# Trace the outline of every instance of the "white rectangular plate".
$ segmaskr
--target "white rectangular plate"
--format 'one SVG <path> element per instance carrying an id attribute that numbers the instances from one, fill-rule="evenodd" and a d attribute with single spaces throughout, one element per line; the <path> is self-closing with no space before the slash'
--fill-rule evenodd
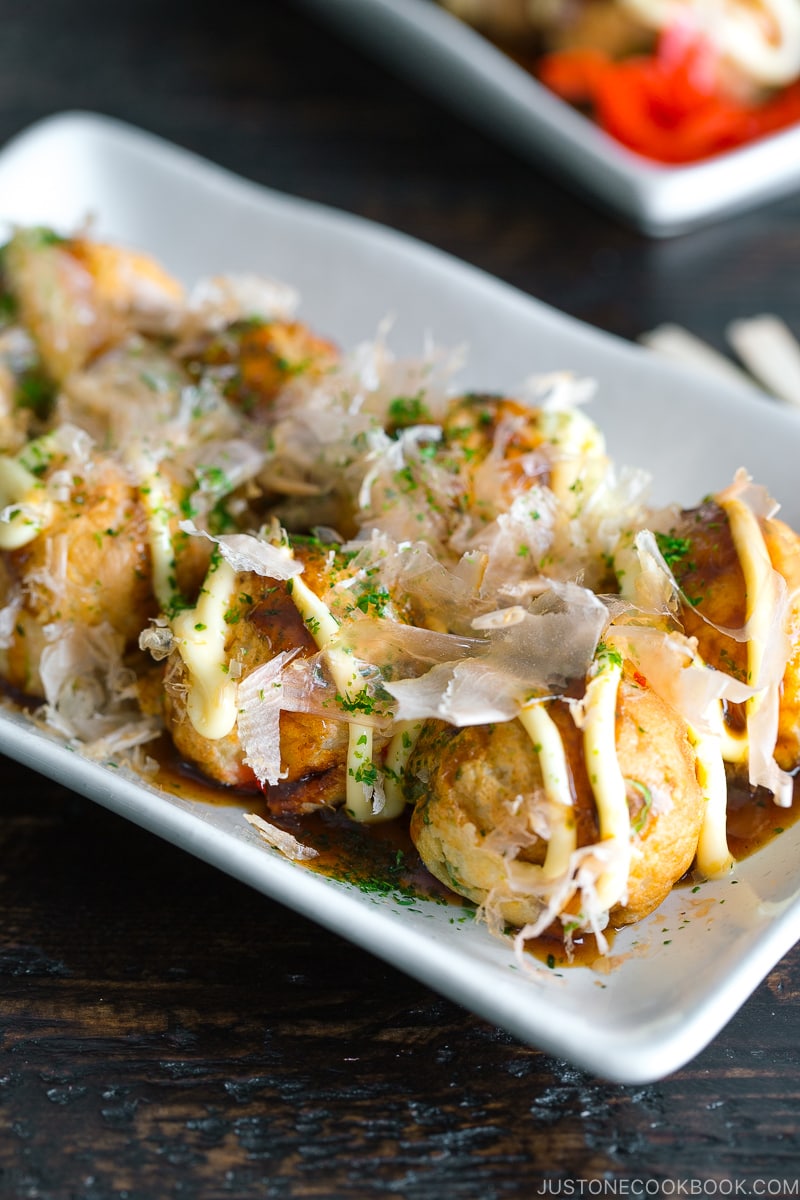
<path id="1" fill-rule="evenodd" d="M 800 125 L 697 164 L 672 167 L 648 161 L 621 145 L 538 83 L 530 74 L 484 38 L 429 0 L 304 0 L 307 4 L 392 64 L 397 69 L 541 166 L 544 162 L 579 189 L 653 236 L 668 236 L 785 195 L 800 187 Z"/>
<path id="2" fill-rule="evenodd" d="M 786 519 L 800 527 L 800 498 L 795 483 L 800 444 L 798 417 L 752 392 L 703 378 L 572 320 L 456 260 L 383 228 L 259 188 L 161 141 L 101 117 L 69 113 L 46 121 L 18 137 L 0 153 L 0 235 L 13 223 L 46 223 L 67 231 L 94 213 L 97 233 L 149 250 L 188 282 L 203 274 L 246 268 L 276 276 L 298 286 L 305 299 L 302 316 L 346 346 L 372 336 L 385 313 L 396 314 L 392 345 L 400 353 L 419 353 L 428 332 L 442 344 L 468 343 L 470 354 L 462 383 L 472 389 L 511 389 L 529 374 L 565 368 L 596 378 L 600 391 L 592 410 L 618 463 L 645 466 L 655 474 L 657 499 L 691 503 L 726 484 L 743 463 L 784 502 Z M 679 1067 L 709 1042 L 800 934 L 800 825 L 739 866 L 732 880 L 676 891 L 653 918 L 617 936 L 608 974 L 584 969 L 520 971 L 509 948 L 473 922 L 458 922 L 463 911 L 422 901 L 409 907 L 314 874 L 264 846 L 236 809 L 183 801 L 76 755 L 15 715 L 0 715 L 0 750 L 48 774 L 345 936 L 522 1038 L 612 1079 L 634 1082 L 654 1079 Z"/>

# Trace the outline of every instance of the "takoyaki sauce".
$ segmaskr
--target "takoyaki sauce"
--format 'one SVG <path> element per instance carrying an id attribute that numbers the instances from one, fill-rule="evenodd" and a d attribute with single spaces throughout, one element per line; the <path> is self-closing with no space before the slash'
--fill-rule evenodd
<path id="1" fill-rule="evenodd" d="M 248 808 L 271 823 L 290 833 L 302 844 L 317 850 L 318 857 L 304 862 L 303 866 L 332 878 L 350 883 L 369 893 L 392 895 L 402 904 L 417 898 L 468 908 L 469 902 L 449 890 L 427 871 L 410 837 L 407 817 L 371 824 L 355 823 L 340 809 L 325 808 L 309 813 L 276 812 L 268 806 L 262 793 L 221 786 L 207 780 L 195 768 L 178 758 L 168 739 L 163 738 L 147 747 L 148 752 L 158 763 L 158 772 L 148 780 L 169 794 L 210 804 Z M 300 785 L 282 785 L 273 791 L 286 800 L 304 787 Z"/>
<path id="2" fill-rule="evenodd" d="M 736 860 L 747 858 L 795 823 L 800 813 L 800 781 L 796 777 L 791 806 L 785 808 L 775 805 L 771 793 L 761 788 L 753 790 L 746 786 L 729 784 L 727 814 L 728 843 L 731 853 Z"/>
<path id="3" fill-rule="evenodd" d="M 275 812 L 261 793 L 223 787 L 205 780 L 193 767 L 181 761 L 165 737 L 146 749 L 159 763 L 158 773 L 149 781 L 171 794 L 207 803 L 248 808 L 293 835 L 301 844 L 315 848 L 319 855 L 302 866 L 377 895 L 393 896 L 398 903 L 411 905 L 416 898 L 470 910 L 475 907 L 440 883 L 424 866 L 409 834 L 408 817 L 372 824 L 353 822 L 343 811 L 326 808 L 310 813 Z M 728 811 L 728 842 L 735 860 L 747 858 L 792 825 L 800 814 L 800 777 L 795 784 L 792 806 L 783 809 L 775 805 L 769 792 L 763 789 L 752 790 L 745 785 L 729 784 Z M 568 954 L 556 922 L 546 934 L 526 942 L 525 951 L 554 971 L 577 966 L 590 967 L 602 958 L 594 934 L 576 934 Z M 276 797 L 287 799 L 304 784 L 275 788 Z M 613 944 L 614 928 L 603 931 L 607 944 Z M 696 883 L 690 871 L 681 882 Z"/>
<path id="4" fill-rule="evenodd" d="M 243 803 L 252 805 L 256 810 L 260 809 L 261 791 L 255 789 L 251 791 L 223 786 L 208 779 L 200 773 L 198 769 L 178 757 L 172 743 L 165 735 L 145 747 L 147 754 L 158 763 L 158 771 L 147 780 L 161 790 L 184 799 L 193 800 L 212 805 L 241 807 Z"/>
<path id="5" fill-rule="evenodd" d="M 411 840 L 407 817 L 371 824 L 355 822 L 341 810 L 323 809 L 309 814 L 269 816 L 270 822 L 291 833 L 300 842 L 317 850 L 318 857 L 307 862 L 311 869 L 335 879 L 355 885 L 362 891 L 379 895 L 392 895 L 400 904 L 422 899 L 465 907 L 469 902 L 453 893 L 428 872 Z"/>
<path id="6" fill-rule="evenodd" d="M 0 694 L 3 704 L 15 712 L 23 711 L 29 715 L 33 714 L 43 703 L 40 699 L 29 696 L 15 688 L 7 682 L 0 680 Z"/>
<path id="7" fill-rule="evenodd" d="M 578 934 L 574 936 L 570 952 L 568 952 L 557 926 L 553 926 L 551 931 L 533 939 L 525 940 L 525 951 L 549 968 L 555 970 L 582 966 L 591 968 L 599 959 L 603 958 L 595 935 L 590 933 Z M 615 930 L 610 927 L 602 932 L 609 948 L 613 943 Z"/>

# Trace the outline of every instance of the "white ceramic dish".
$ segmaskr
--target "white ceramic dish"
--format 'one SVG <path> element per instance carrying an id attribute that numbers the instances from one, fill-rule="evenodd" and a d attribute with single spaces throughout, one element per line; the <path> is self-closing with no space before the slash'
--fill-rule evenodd
<path id="1" fill-rule="evenodd" d="M 800 126 L 698 164 L 676 167 L 662 166 L 630 152 L 543 87 L 533 77 L 485 39 L 429 0 L 304 0 L 312 8 L 385 59 L 398 70 L 540 165 L 546 163 L 574 186 L 652 236 L 669 236 L 791 193 L 800 187 Z"/>
<path id="2" fill-rule="evenodd" d="M 618 462 L 645 465 L 655 473 L 658 498 L 689 502 L 725 484 L 742 462 L 787 503 L 786 517 L 800 526 L 796 473 L 800 444 L 798 417 L 751 392 L 706 379 L 576 322 L 451 258 L 385 229 L 256 187 L 165 143 L 104 118 L 69 113 L 46 121 L 18 137 L 0 153 L 0 235 L 8 222 L 38 222 L 69 229 L 95 213 L 97 232 L 150 250 L 187 281 L 216 270 L 252 268 L 297 284 L 306 300 L 302 313 L 314 326 L 348 344 L 372 335 L 382 315 L 395 312 L 394 348 L 417 353 L 428 330 L 442 343 L 468 342 L 472 351 L 463 381 L 469 387 L 511 388 L 528 373 L 568 367 L 599 380 L 599 397 L 592 409 Z M 421 902 L 409 907 L 312 874 L 268 849 L 234 809 L 183 801 L 76 755 L 14 715 L 0 715 L 0 750 L 58 779 L 374 952 L 516 1035 L 612 1079 L 634 1082 L 657 1078 L 680 1066 L 709 1042 L 800 934 L 800 825 L 782 835 L 738 868 L 733 880 L 675 892 L 654 918 L 617 936 L 608 974 L 585 970 L 521 972 L 508 948 L 472 922 L 458 922 L 462 910 Z"/>

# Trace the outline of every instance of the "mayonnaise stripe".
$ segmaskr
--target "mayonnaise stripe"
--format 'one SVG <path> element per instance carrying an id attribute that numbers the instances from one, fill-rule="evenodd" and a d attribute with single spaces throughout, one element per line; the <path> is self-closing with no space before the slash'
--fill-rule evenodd
<path id="1" fill-rule="evenodd" d="M 690 728 L 689 735 L 696 754 L 697 779 L 703 794 L 705 809 L 696 854 L 696 864 L 699 872 L 707 878 L 716 878 L 729 872 L 734 863 L 727 844 L 727 783 L 719 736 L 714 735 L 703 735 Z"/>
<path id="2" fill-rule="evenodd" d="M 521 710 L 519 720 L 530 738 L 538 757 L 546 796 L 551 803 L 550 819 L 551 825 L 546 857 L 542 869 L 542 879 L 552 880 L 565 874 L 569 870 L 570 857 L 576 848 L 576 826 L 573 809 L 573 798 L 563 741 L 557 726 L 542 703 L 535 703 Z"/>
<path id="3" fill-rule="evenodd" d="M 607 868 L 601 874 L 595 887 L 600 908 L 608 910 L 625 898 L 631 859 L 631 833 L 626 784 L 619 765 L 616 747 L 616 704 L 623 667 L 615 661 L 606 660 L 588 684 L 584 701 L 583 739 L 586 768 L 596 804 L 601 844 L 614 842 L 614 850 Z"/>
<path id="4" fill-rule="evenodd" d="M 376 811 L 375 796 L 383 793 L 378 770 L 373 761 L 373 732 L 372 727 L 353 721 L 349 726 L 348 747 L 346 766 L 346 811 L 354 820 L 365 823 L 397 817 L 404 806 L 401 792 L 395 790 L 386 795 L 383 806 Z M 327 648 L 339 629 L 338 623 L 324 602 L 297 576 L 290 581 L 290 593 L 300 615 L 319 648 L 323 650 Z M 363 689 L 353 658 L 342 650 L 332 649 L 327 656 L 327 665 L 339 693 L 354 698 Z"/>
<path id="5" fill-rule="evenodd" d="M 195 607 L 181 612 L 174 617 L 172 625 L 177 647 L 188 673 L 190 684 L 186 701 L 188 717 L 198 733 L 214 741 L 225 736 L 234 728 L 237 717 L 236 684 L 230 677 L 225 647 L 228 634 L 228 626 L 225 618 L 236 584 L 236 572 L 220 557 L 212 564 Z"/>

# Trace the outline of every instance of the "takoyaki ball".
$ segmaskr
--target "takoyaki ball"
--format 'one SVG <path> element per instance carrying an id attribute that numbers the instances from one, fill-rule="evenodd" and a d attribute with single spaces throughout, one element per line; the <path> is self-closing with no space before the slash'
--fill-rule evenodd
<path id="1" fill-rule="evenodd" d="M 509 508 L 515 498 L 529 491 L 534 483 L 552 490 L 566 519 L 576 516 L 609 467 L 603 438 L 595 424 L 578 409 L 537 408 L 500 395 L 469 394 L 452 403 L 443 421 L 443 441 L 437 456 L 445 465 L 450 459 L 463 480 L 463 505 L 477 521 L 487 523 Z"/>
<path id="2" fill-rule="evenodd" d="M 0 456 L 0 486 L 10 511 L 18 501 L 20 514 L 0 526 L 0 606 L 16 605 L 15 617 L 0 655 L 0 673 L 11 686 L 34 697 L 43 695 L 37 666 L 48 639 L 48 628 L 60 622 L 89 627 L 107 626 L 122 638 L 123 648 L 132 650 L 149 618 L 157 615 L 160 605 L 154 591 L 152 533 L 141 490 L 116 458 L 99 454 L 82 461 L 68 460 L 56 449 L 48 452 L 46 440 L 29 444 L 23 454 L 37 473 L 28 472 L 17 459 Z M 209 564 L 210 544 L 179 531 L 180 512 L 176 508 L 171 520 L 175 588 L 186 596 L 196 596 Z M 10 490 L 30 485 L 28 492 L 10 497 Z"/>
<path id="3" fill-rule="evenodd" d="M 709 665 L 748 683 L 748 643 L 731 637 L 714 627 L 741 629 L 746 621 L 746 584 L 725 509 L 714 500 L 708 500 L 696 509 L 682 511 L 668 534 L 657 534 L 658 543 L 684 594 L 680 608 L 680 618 L 687 636 L 697 638 L 699 653 Z M 790 597 L 786 632 L 793 647 L 782 680 L 778 737 L 774 756 L 780 767 L 791 772 L 800 762 L 800 537 L 783 522 L 773 518 L 759 522 L 773 568 L 785 579 Z M 728 720 L 734 730 L 743 730 L 745 721 L 743 706 L 729 705 Z"/>
<path id="4" fill-rule="evenodd" d="M 706 801 L 697 778 L 696 758 L 684 719 L 648 687 L 641 675 L 628 667 L 620 684 L 617 713 L 616 740 L 618 761 L 627 785 L 633 835 L 633 852 L 626 900 L 611 911 L 611 920 L 614 925 L 630 924 L 641 919 L 657 908 L 692 865 L 706 811 Z"/>
<path id="5" fill-rule="evenodd" d="M 660 550 L 686 598 L 680 605 L 680 618 L 687 636 L 697 638 L 699 653 L 709 665 L 745 680 L 747 676 L 747 643 L 734 640 L 714 627 L 741 629 L 745 622 L 745 580 L 731 533 L 726 512 L 715 500 L 708 500 L 695 509 L 682 511 L 667 533 L 658 533 L 656 537 Z"/>
<path id="6" fill-rule="evenodd" d="M 432 719 L 426 723 L 410 759 L 407 773 L 409 797 L 414 803 L 410 833 L 430 873 L 458 893 L 482 905 L 489 899 L 504 921 L 516 927 L 537 921 L 543 907 L 533 887 L 529 895 L 510 889 L 507 867 L 510 858 L 522 863 L 543 864 L 548 842 L 537 830 L 547 809 L 539 757 L 520 722 L 459 728 Z M 616 926 L 637 921 L 656 908 L 693 862 L 705 807 L 696 775 L 695 760 L 684 722 L 627 665 L 618 693 L 616 729 L 617 759 L 627 784 L 631 817 L 632 861 L 625 898 L 610 911 L 610 922 Z M 596 843 L 600 835 L 596 808 L 586 770 L 581 738 L 565 701 L 553 701 L 547 709 L 560 731 L 570 772 L 577 848 Z M 563 909 L 580 917 L 581 898 L 573 894 Z"/>
<path id="7" fill-rule="evenodd" d="M 537 464 L 537 475 L 531 475 L 529 456 L 547 441 L 539 423 L 539 410 L 528 407 L 513 399 L 487 394 L 468 394 L 451 404 L 443 423 L 444 454 L 454 453 L 463 460 L 462 469 L 474 493 L 479 482 L 478 469 L 492 453 L 498 458 L 497 465 L 506 504 L 510 504 L 516 494 L 535 480 L 545 485 L 549 483 L 548 460 L 543 457 Z M 468 507 L 487 502 L 480 494 L 469 494 Z M 493 519 L 497 510 L 484 513 L 485 519 Z"/>
<path id="8" fill-rule="evenodd" d="M 3 258 L 4 282 L 18 309 L 21 322 L 33 336 L 49 377 L 58 385 L 132 330 L 158 328 L 169 313 L 179 311 L 183 301 L 183 288 L 148 255 L 80 238 L 63 239 L 49 230 L 32 228 L 18 232 L 5 247 Z"/>
<path id="9" fill-rule="evenodd" d="M 779 712 L 778 735 L 774 752 L 774 756 L 779 766 L 786 771 L 793 771 L 800 762 L 800 537 L 782 521 L 773 518 L 764 524 L 763 532 L 769 556 L 773 566 L 786 582 L 789 596 L 786 630 L 791 648 L 783 678 Z"/>
<path id="10" fill-rule="evenodd" d="M 493 891 L 509 898 L 504 854 L 486 843 L 490 837 L 497 841 L 499 832 L 508 831 L 507 842 L 513 845 L 515 831 L 527 842 L 514 857 L 520 861 L 542 865 L 547 850 L 546 842 L 532 832 L 532 808 L 544 791 L 539 761 L 526 732 L 518 722 L 458 728 L 436 719 L 427 720 L 411 755 L 405 775 L 407 796 L 414 804 L 410 827 L 411 837 L 428 871 L 452 890 L 478 904 L 485 902 Z M 539 905 L 522 896 L 502 900 L 501 912 L 504 920 L 519 927 L 537 918 Z M 581 845 L 597 840 L 595 811 L 587 803 L 574 807 Z"/>
<path id="11" fill-rule="evenodd" d="M 485 555 L 486 589 L 518 582 L 521 575 L 531 579 L 539 571 L 568 578 L 591 573 L 590 586 L 598 586 L 608 573 L 605 550 L 608 537 L 600 527 L 615 522 L 601 493 L 610 469 L 601 433 L 583 413 L 554 405 L 535 407 L 501 395 L 475 393 L 462 396 L 450 402 L 439 429 L 428 431 L 431 418 L 418 396 L 403 400 L 401 419 L 390 404 L 390 432 L 399 432 L 401 443 L 380 456 L 363 480 L 359 494 L 361 531 L 377 528 L 399 541 L 425 541 L 440 560 L 454 565 L 467 553 Z M 410 424 L 418 427 L 407 439 L 401 431 Z"/>
<path id="12" fill-rule="evenodd" d="M 190 373 L 200 376 L 207 368 L 213 368 L 227 398 L 244 412 L 258 416 L 267 415 L 274 400 L 287 384 L 298 378 L 313 382 L 319 379 L 336 365 L 339 355 L 334 344 L 314 334 L 302 322 L 282 320 L 261 321 L 253 320 L 235 323 L 223 332 L 214 336 L 200 352 L 193 356 L 187 365 Z"/>
<path id="13" fill-rule="evenodd" d="M 250 572 L 237 575 L 237 583 L 227 620 L 226 658 L 240 665 L 243 678 L 284 651 L 298 650 L 302 657 L 312 657 L 319 649 L 298 611 L 285 582 L 267 579 Z M 244 751 L 236 727 L 220 739 L 210 739 L 197 731 L 186 713 L 185 697 L 189 679 L 177 651 L 172 652 L 163 702 L 167 729 L 179 754 L 211 779 L 230 787 L 257 788 L 254 773 L 244 760 Z M 347 725 L 305 713 L 281 712 L 280 723 L 282 769 L 289 785 L 306 776 L 315 776 L 342 766 L 340 800 L 345 795 L 343 766 L 347 749 Z M 324 552 L 309 546 L 297 549 L 296 557 L 304 562 L 303 580 L 314 592 L 323 593 L 329 585 L 330 568 Z"/>
<path id="14" fill-rule="evenodd" d="M 590 491 L 596 481 L 588 466 L 591 459 L 606 465 L 601 435 L 583 414 L 532 407 L 505 396 L 471 392 L 452 401 L 441 423 L 441 437 L 424 446 L 400 471 L 393 464 L 389 474 L 371 490 L 372 511 L 361 515 L 366 524 L 376 519 L 384 529 L 387 515 L 398 508 L 419 536 L 463 554 L 465 538 L 474 538 L 510 509 L 514 501 L 537 487 L 549 489 L 567 521 L 575 514 L 577 495 L 573 487 L 582 475 L 581 488 Z M 425 410 L 415 414 L 411 424 L 427 425 Z M 403 420 L 390 425 L 390 433 L 410 423 L 404 413 Z M 415 406 L 408 401 L 406 408 L 413 415 Z M 455 532 L 459 545 L 449 542 Z"/>
<path id="15" fill-rule="evenodd" d="M 108 625 L 128 644 L 133 644 L 147 618 L 158 611 L 152 592 L 147 522 L 137 489 L 133 487 L 122 468 L 111 459 L 98 458 L 87 464 L 81 475 L 73 475 L 67 499 L 49 499 L 43 513 L 43 527 L 32 539 L 17 547 L 1 551 L 0 587 L 5 605 L 17 598 L 22 603 L 7 641 L 4 666 L 8 683 L 29 695 L 42 695 L 37 665 L 45 642 L 44 628 L 59 621 L 91 626 Z"/>

